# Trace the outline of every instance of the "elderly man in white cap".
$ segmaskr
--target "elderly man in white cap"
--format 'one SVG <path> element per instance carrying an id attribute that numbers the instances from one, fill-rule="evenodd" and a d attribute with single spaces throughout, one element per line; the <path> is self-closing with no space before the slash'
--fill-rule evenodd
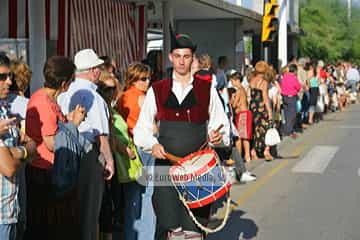
<path id="1" fill-rule="evenodd" d="M 67 92 L 61 94 L 58 98 L 58 102 L 64 114 L 71 112 L 78 103 L 86 108 L 87 116 L 83 122 L 79 125 L 79 132 L 88 140 L 92 143 L 93 149 L 85 155 L 83 161 L 80 165 L 79 182 L 78 190 L 79 194 L 80 210 L 79 208 L 81 231 L 81 240 L 95 240 L 97 237 L 97 227 L 102 198 L 104 187 L 104 178 L 109 181 L 114 173 L 114 165 L 108 137 L 109 135 L 109 111 L 106 103 L 97 92 L 97 83 L 100 73 L 100 68 L 103 62 L 92 49 L 83 49 L 76 53 L 74 61 L 77 68 L 75 81 L 71 83 Z"/>

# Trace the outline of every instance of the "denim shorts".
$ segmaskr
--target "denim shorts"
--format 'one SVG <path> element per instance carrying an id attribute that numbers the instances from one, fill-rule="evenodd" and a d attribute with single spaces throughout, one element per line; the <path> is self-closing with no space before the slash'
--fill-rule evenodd
<path id="1" fill-rule="evenodd" d="M 12 224 L 0 224 L 0 239 L 3 240 L 16 240 L 16 223 Z"/>

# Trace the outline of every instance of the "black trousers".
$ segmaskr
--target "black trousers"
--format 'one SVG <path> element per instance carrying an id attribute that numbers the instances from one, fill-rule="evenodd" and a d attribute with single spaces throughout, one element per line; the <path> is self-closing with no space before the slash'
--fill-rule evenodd
<path id="1" fill-rule="evenodd" d="M 296 121 L 296 106 L 297 96 L 290 97 L 286 96 L 283 96 L 283 103 L 285 115 L 285 118 L 286 122 L 284 128 L 284 135 L 289 135 L 293 133 L 294 132 L 294 128 Z"/>
<path id="2" fill-rule="evenodd" d="M 153 202 L 154 209 L 156 216 L 156 227 L 155 240 L 166 240 L 168 232 L 182 226 L 182 230 L 192 231 L 200 233 L 202 232 L 194 223 L 182 202 L 181 202 L 175 189 L 173 186 L 154 186 L 154 193 L 152 198 Z M 209 220 L 211 203 L 204 207 L 193 209 L 191 210 L 198 221 L 203 225 L 207 225 Z"/>
<path id="3" fill-rule="evenodd" d="M 98 159 L 99 155 L 99 151 L 96 146 L 94 149 L 87 153 L 81 161 L 80 165 L 78 189 L 79 209 L 80 230 L 81 240 L 97 240 L 97 228 L 98 222 L 101 206 L 104 189 L 104 168 L 100 163 Z"/>

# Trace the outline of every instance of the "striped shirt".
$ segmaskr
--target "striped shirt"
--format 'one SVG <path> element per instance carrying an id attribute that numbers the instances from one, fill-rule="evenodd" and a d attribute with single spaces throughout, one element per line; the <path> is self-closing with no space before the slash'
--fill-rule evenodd
<path id="1" fill-rule="evenodd" d="M 0 174 L 0 224 L 11 224 L 17 222 L 19 210 L 18 193 L 19 188 L 18 183 L 18 178 L 17 174 L 10 178 Z M 17 146 L 19 138 L 19 131 L 15 128 L 10 128 L 8 133 L 1 136 L 0 140 L 0 147 L 5 147 L 3 146 L 10 147 Z M 10 117 L 10 106 L 4 101 L 0 101 L 0 119 L 5 119 Z"/>

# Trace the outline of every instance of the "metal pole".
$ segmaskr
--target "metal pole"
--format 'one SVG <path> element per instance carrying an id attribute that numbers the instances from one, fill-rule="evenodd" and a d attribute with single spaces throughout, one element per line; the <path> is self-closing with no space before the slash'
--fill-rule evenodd
<path id="1" fill-rule="evenodd" d="M 170 38 L 169 23 L 170 25 L 170 22 L 175 30 L 176 26 L 174 26 L 173 18 L 173 9 L 172 2 L 170 1 L 163 1 L 162 3 L 163 25 L 163 72 L 166 73 L 167 68 L 171 66 L 170 59 L 169 61 L 168 55 L 170 51 Z"/>
<path id="2" fill-rule="evenodd" d="M 287 0 L 279 0 L 279 8 L 280 6 L 279 13 L 279 27 L 278 48 L 278 54 L 279 68 L 280 68 L 287 65 L 287 52 L 288 48 L 287 39 L 288 36 L 287 31 Z"/>
<path id="3" fill-rule="evenodd" d="M 348 21 L 350 24 L 351 19 L 351 15 L 352 5 L 352 0 L 348 0 L 347 2 L 348 8 Z"/>
<path id="4" fill-rule="evenodd" d="M 263 44 L 264 57 L 264 61 L 268 63 L 269 63 L 269 45 L 267 44 Z"/>
<path id="5" fill-rule="evenodd" d="M 263 60 L 266 62 L 269 62 L 269 45 L 263 42 L 262 45 L 263 56 Z M 264 0 L 263 3 L 263 15 L 265 15 L 265 6 L 268 1 L 269 0 Z"/>

